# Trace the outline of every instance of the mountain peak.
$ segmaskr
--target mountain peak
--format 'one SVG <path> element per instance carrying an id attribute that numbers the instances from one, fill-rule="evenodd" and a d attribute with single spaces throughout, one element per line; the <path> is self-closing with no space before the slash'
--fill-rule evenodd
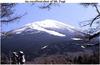
<path id="1" fill-rule="evenodd" d="M 61 22 L 55 20 L 45 19 L 47 20 L 39 21 L 27 24 L 23 27 L 12 31 L 14 32 L 12 33 L 21 34 L 23 32 L 28 32 L 37 33 L 33 31 L 36 30 L 37 30 L 38 33 L 40 33 L 38 31 L 40 31 L 48 33 L 55 36 L 65 37 L 66 35 L 65 36 L 64 31 L 69 31 L 71 33 L 75 32 L 75 28 L 74 27 L 67 24 L 65 24 Z"/>
<path id="2" fill-rule="evenodd" d="M 75 28 L 73 26 L 66 24 L 63 23 L 55 20 L 48 19 L 41 21 L 37 22 L 39 21 L 31 23 L 26 25 L 26 26 L 30 26 L 31 27 L 35 25 L 36 25 L 47 28 L 61 28 L 59 29 L 64 28 L 65 28 L 65 26 L 69 27 L 70 28 Z"/>
<path id="3" fill-rule="evenodd" d="M 43 27 L 50 28 L 59 28 L 57 25 L 58 21 L 54 20 L 52 20 L 46 19 L 46 20 L 39 22 L 37 22 L 35 23 Z"/>

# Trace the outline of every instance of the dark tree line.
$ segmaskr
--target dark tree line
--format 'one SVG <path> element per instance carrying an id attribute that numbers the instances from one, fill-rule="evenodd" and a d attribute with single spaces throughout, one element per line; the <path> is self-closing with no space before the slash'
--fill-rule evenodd
<path id="1" fill-rule="evenodd" d="M 100 59 L 99 54 L 98 52 L 94 52 L 91 54 L 87 54 L 83 53 L 81 56 L 81 54 L 79 55 L 74 57 L 69 55 L 63 55 L 57 54 L 45 56 L 37 57 L 31 60 L 32 61 L 28 61 L 24 64 L 99 64 L 100 63 L 99 60 Z M 9 58 L 4 54 L 3 53 L 1 57 L 2 61 L 1 59 L 1 64 L 10 64 Z"/>

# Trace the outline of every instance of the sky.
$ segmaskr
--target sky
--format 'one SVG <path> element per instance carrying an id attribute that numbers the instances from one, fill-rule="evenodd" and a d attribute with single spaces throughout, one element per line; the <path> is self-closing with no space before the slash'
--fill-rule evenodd
<path id="1" fill-rule="evenodd" d="M 26 15 L 24 15 L 21 19 L 17 20 L 14 22 L 13 22 L 6 24 L 2 24 L 2 31 L 8 31 L 19 28 L 25 25 L 26 24 L 33 22 L 40 21 L 47 19 L 58 20 L 56 21 L 62 22 L 66 24 L 72 25 L 73 26 L 77 28 L 80 28 L 79 23 L 83 21 L 88 20 L 96 16 L 97 15 L 97 11 L 96 13 L 95 8 L 91 7 L 91 6 L 86 8 L 86 7 L 83 6 L 78 3 L 74 4 L 76 3 L 64 3 L 53 5 L 52 4 L 51 9 L 47 10 L 49 9 L 41 9 L 38 7 L 44 4 L 42 3 L 43 4 L 39 3 L 35 3 L 34 5 L 30 5 L 29 3 L 21 3 L 17 5 L 16 5 L 13 10 L 14 10 L 15 15 L 17 16 L 22 15 L 26 13 Z"/>

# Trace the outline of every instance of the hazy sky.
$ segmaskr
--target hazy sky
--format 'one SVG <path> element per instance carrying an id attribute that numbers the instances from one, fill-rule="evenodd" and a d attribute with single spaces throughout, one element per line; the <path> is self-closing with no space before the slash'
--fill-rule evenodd
<path id="1" fill-rule="evenodd" d="M 79 22 L 87 20 L 93 18 L 95 15 L 96 17 L 97 12 L 96 14 L 95 8 L 91 7 L 91 6 L 87 8 L 84 7 L 79 4 L 67 4 L 69 3 L 65 4 L 64 3 L 62 4 L 56 5 L 52 5 L 50 10 L 46 9 L 41 9 L 37 6 L 41 6 L 40 3 L 35 3 L 35 5 L 31 5 L 23 3 L 24 4 L 20 4 L 18 5 L 14 8 L 15 14 L 16 15 L 24 15 L 22 14 L 27 13 L 26 15 L 21 18 L 22 19 L 15 21 L 17 22 L 13 22 L 8 24 L 4 24 L 2 25 L 2 29 L 3 31 L 7 31 L 21 27 L 26 24 L 29 23 L 43 20 L 47 19 L 51 19 L 59 21 L 73 26 L 79 28 L 80 26 L 79 27 Z"/>

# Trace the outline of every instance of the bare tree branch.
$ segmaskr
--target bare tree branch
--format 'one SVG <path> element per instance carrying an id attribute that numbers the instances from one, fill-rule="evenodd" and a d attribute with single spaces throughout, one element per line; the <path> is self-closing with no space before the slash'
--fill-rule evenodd
<path id="1" fill-rule="evenodd" d="M 99 18 L 100 16 L 100 14 L 99 14 L 94 18 L 93 19 L 90 24 L 91 27 L 93 23 L 93 22 Z"/>
<path id="2" fill-rule="evenodd" d="M 49 4 L 45 6 L 45 5 L 38 8 L 44 9 L 47 8 L 51 8 L 49 7 L 53 4 L 51 3 L 49 3 Z"/>
<path id="3" fill-rule="evenodd" d="M 100 13 L 100 12 L 97 6 L 98 5 L 94 5 L 94 7 L 95 7 L 97 12 L 98 12 L 99 15 Z"/>
<path id="4" fill-rule="evenodd" d="M 97 11 L 98 15 L 91 20 L 90 27 L 92 26 L 93 22 L 97 20 L 98 19 L 100 19 L 100 12 L 98 8 L 98 3 L 82 3 L 80 4 L 86 7 L 90 6 L 90 5 L 94 7 L 95 7 L 96 11 Z M 89 25 L 88 23 L 87 25 Z M 85 24 L 85 26 L 86 26 L 86 25 Z"/>
<path id="5" fill-rule="evenodd" d="M 9 19 L 5 20 L 7 19 L 1 20 L 2 24 L 4 22 L 10 22 L 20 18 L 22 17 L 13 17 L 15 18 Z"/>
<path id="6" fill-rule="evenodd" d="M 91 21 L 91 19 L 89 20 L 83 21 L 78 24 L 82 27 L 89 25 L 90 25 Z"/>
<path id="7" fill-rule="evenodd" d="M 90 28 L 92 26 L 93 22 L 96 22 L 99 18 L 100 20 L 100 12 L 98 8 L 98 4 L 96 3 L 82 3 L 80 4 L 86 7 L 90 6 L 90 5 L 94 7 L 95 8 L 97 13 L 98 13 L 92 20 L 91 18 L 91 22 L 84 25 L 85 26 L 90 25 Z M 100 31 L 96 33 L 95 31 L 95 34 L 91 35 L 88 36 L 89 41 L 90 40 L 96 37 L 100 36 Z M 88 20 L 88 22 L 89 22 L 89 21 Z M 99 20 L 99 22 L 100 22 L 100 21 Z M 98 27 L 98 26 L 97 25 L 97 27 Z"/>
<path id="8" fill-rule="evenodd" d="M 100 36 L 100 32 L 98 32 L 94 34 L 90 36 L 89 35 L 89 40 L 90 40 L 96 37 Z"/>
<path id="9" fill-rule="evenodd" d="M 1 3 L 0 6 L 1 7 L 0 10 L 0 16 L 1 18 L 11 16 L 9 15 L 13 14 L 13 11 L 11 9 L 17 4 L 13 3 Z"/>
<path id="10" fill-rule="evenodd" d="M 18 16 L 8 19 L 1 19 L 1 21 L 2 23 L 9 22 L 19 19 L 28 13 L 24 13 L 22 16 Z"/>

